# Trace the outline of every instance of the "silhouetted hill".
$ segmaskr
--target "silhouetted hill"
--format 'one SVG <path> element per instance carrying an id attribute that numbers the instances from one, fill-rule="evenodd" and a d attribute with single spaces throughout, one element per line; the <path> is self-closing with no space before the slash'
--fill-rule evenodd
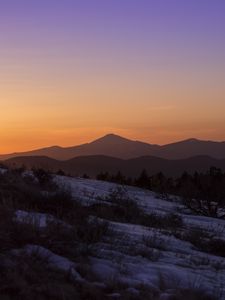
<path id="1" fill-rule="evenodd" d="M 64 148 L 62 147 L 56 146 L 20 153 L 15 153 L 7 155 L 0 155 L 0 160 L 5 160 L 13 157 L 24 156 L 45 156 L 59 160 L 66 160 L 81 156 L 102 155 L 125 159 L 136 158 L 142 156 L 154 156 L 169 159 L 184 159 L 195 156 L 204 155 L 210 156 L 219 159 L 225 158 L 225 142 L 221 142 L 203 141 L 195 139 L 191 139 L 178 142 L 161 146 L 149 144 L 143 142 L 130 140 L 113 134 L 109 134 L 90 143 L 84 144 L 77 146 Z"/>
<path id="2" fill-rule="evenodd" d="M 182 141 L 166 145 L 160 147 L 160 149 L 157 149 L 157 156 L 166 158 L 171 159 L 180 159 L 189 157 L 198 156 L 204 155 L 216 158 L 223 159 L 225 158 L 225 142 L 201 141 L 203 140 L 193 139 L 190 139 Z"/>
<path id="3" fill-rule="evenodd" d="M 64 167 L 63 161 L 59 161 L 45 156 L 20 156 L 22 157 L 17 157 L 11 158 L 3 162 L 4 165 L 9 166 L 13 168 L 25 167 L 29 169 L 33 168 L 42 168 L 46 170 L 54 171 L 54 172 L 58 170 L 62 167 Z M 66 166 L 66 161 L 65 164 Z"/>
<path id="4" fill-rule="evenodd" d="M 60 169 L 64 171 L 66 174 L 70 174 L 74 176 L 81 176 L 85 173 L 92 177 L 94 177 L 101 172 L 108 172 L 111 174 L 115 174 L 120 170 L 124 175 L 132 177 L 137 177 L 143 169 L 146 169 L 150 175 L 162 172 L 168 176 L 176 176 L 180 175 L 185 171 L 192 173 L 196 171 L 205 172 L 212 166 L 220 168 L 225 172 L 225 159 L 221 160 L 212 158 L 207 156 L 199 156 L 178 160 L 169 160 L 150 156 L 146 156 L 133 159 L 126 160 L 110 157 L 96 155 L 98 156 L 86 156 L 78 157 L 65 161 L 59 161 L 45 157 L 19 157 L 10 159 L 4 162 L 5 164 L 13 167 L 25 166 L 29 168 L 34 167 L 39 167 L 56 172 Z"/>

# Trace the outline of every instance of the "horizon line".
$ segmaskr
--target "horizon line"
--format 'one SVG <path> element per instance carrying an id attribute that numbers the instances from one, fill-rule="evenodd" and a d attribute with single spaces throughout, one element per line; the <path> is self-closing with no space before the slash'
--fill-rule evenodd
<path id="1" fill-rule="evenodd" d="M 17 154 L 29 152 L 37 150 L 42 150 L 52 148 L 60 148 L 64 149 L 69 148 L 80 146 L 87 144 L 90 144 L 96 141 L 103 139 L 107 137 L 112 136 L 131 141 L 135 142 L 139 142 L 144 143 L 149 145 L 153 145 L 162 147 L 165 146 L 182 142 L 191 141 L 208 142 L 217 143 L 221 143 L 225 142 L 225 140 L 216 140 L 193 138 L 194 137 L 190 138 L 180 139 L 164 144 L 163 144 L 149 143 L 151 142 L 136 139 L 132 139 L 122 136 L 118 134 L 113 133 L 109 133 L 94 139 L 88 142 L 83 143 L 79 144 L 65 146 L 61 146 L 56 144 L 55 145 L 41 146 L 38 148 L 36 147 L 32 149 L 23 150 L 14 152 L 2 153 L 0 153 L 0 156 L 8 155 L 12 155 Z"/>

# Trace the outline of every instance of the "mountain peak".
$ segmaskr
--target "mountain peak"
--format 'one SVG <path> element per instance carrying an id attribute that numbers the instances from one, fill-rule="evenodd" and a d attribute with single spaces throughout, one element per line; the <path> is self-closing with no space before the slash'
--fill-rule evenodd
<path id="1" fill-rule="evenodd" d="M 94 141 L 93 142 L 93 143 L 100 142 L 115 142 L 130 141 L 130 140 L 115 134 L 111 133 L 109 134 L 108 134 Z"/>
<path id="2" fill-rule="evenodd" d="M 46 156 L 60 160 L 65 160 L 80 156 L 98 155 L 102 155 L 125 159 L 135 158 L 142 156 L 155 156 L 168 159 L 183 159 L 198 155 L 206 155 L 220 159 L 224 159 L 225 147 L 225 142 L 219 142 L 205 141 L 194 138 L 187 139 L 170 144 L 160 146 L 146 143 L 125 138 L 113 133 L 109 133 L 91 142 L 77 146 L 67 147 L 54 146 L 30 151 L 19 153 L 14 153 L 6 155 L 0 155 L 0 160 L 5 160 L 12 157 L 21 156 Z"/>
<path id="3" fill-rule="evenodd" d="M 191 138 L 184 140 L 184 142 L 198 142 L 201 140 L 194 138 Z"/>

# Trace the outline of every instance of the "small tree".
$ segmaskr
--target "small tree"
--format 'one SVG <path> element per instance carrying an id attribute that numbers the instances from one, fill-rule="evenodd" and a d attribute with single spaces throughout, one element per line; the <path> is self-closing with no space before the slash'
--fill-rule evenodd
<path id="1" fill-rule="evenodd" d="M 151 189 L 149 188 L 151 188 L 151 184 L 150 177 L 148 175 L 147 171 L 144 169 L 141 173 L 139 177 L 136 180 L 136 185 L 140 187 L 147 188 Z"/>

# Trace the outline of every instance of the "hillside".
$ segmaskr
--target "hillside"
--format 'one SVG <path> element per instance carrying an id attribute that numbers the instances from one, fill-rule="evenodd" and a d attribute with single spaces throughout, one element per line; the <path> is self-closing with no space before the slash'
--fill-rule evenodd
<path id="1" fill-rule="evenodd" d="M 12 174 L 2 170 L 0 188 L 4 201 L 0 197 L 0 227 L 1 239 L 0 256 L 0 295 L 1 299 L 24 300 L 32 299 L 83 300 L 88 299 L 103 300 L 107 299 L 130 300 L 167 300 L 171 299 L 182 300 L 223 300 L 225 293 L 224 285 L 225 277 L 225 249 L 224 220 L 196 215 L 185 206 L 179 198 L 171 196 L 165 201 L 158 195 L 149 191 L 132 187 L 126 187 L 100 181 L 79 179 L 53 175 L 53 185 L 48 192 L 43 193 L 43 186 L 38 183 L 40 179 L 30 172 Z M 16 199 L 9 207 L 6 201 L 10 201 Z"/>
<path id="2" fill-rule="evenodd" d="M 15 153 L 4 155 L 0 155 L 0 160 L 5 160 L 13 157 L 24 156 L 45 156 L 59 160 L 66 160 L 81 156 L 101 155 L 124 159 L 130 159 L 145 156 L 153 156 L 168 159 L 184 159 L 195 156 L 202 156 L 200 155 L 209 156 L 218 159 L 225 159 L 225 142 L 221 142 L 203 141 L 195 139 L 190 139 L 162 146 L 149 144 L 143 142 L 130 140 L 113 134 L 109 134 L 92 142 L 81 145 L 65 148 L 57 146 L 50 147 L 27 152 Z"/>
<path id="3" fill-rule="evenodd" d="M 170 160 L 149 156 L 126 160 L 105 156 L 97 155 L 99 156 L 86 156 L 78 157 L 65 161 L 59 161 L 46 157 L 35 156 L 33 157 L 20 157 L 12 158 L 4 162 L 7 165 L 13 167 L 18 167 L 25 166 L 29 168 L 35 167 L 42 168 L 56 172 L 60 169 L 64 171 L 66 174 L 70 174 L 74 176 L 81 176 L 85 173 L 92 177 L 94 177 L 101 172 L 109 172 L 110 174 L 114 174 L 120 171 L 125 175 L 129 177 L 137 177 L 142 171 L 144 169 L 151 175 L 162 172 L 167 176 L 179 176 L 185 171 L 192 173 L 196 171 L 205 172 L 212 166 L 220 168 L 225 172 L 225 159 L 221 160 L 212 158 L 207 156 L 197 156 L 186 159 L 174 160 Z"/>

